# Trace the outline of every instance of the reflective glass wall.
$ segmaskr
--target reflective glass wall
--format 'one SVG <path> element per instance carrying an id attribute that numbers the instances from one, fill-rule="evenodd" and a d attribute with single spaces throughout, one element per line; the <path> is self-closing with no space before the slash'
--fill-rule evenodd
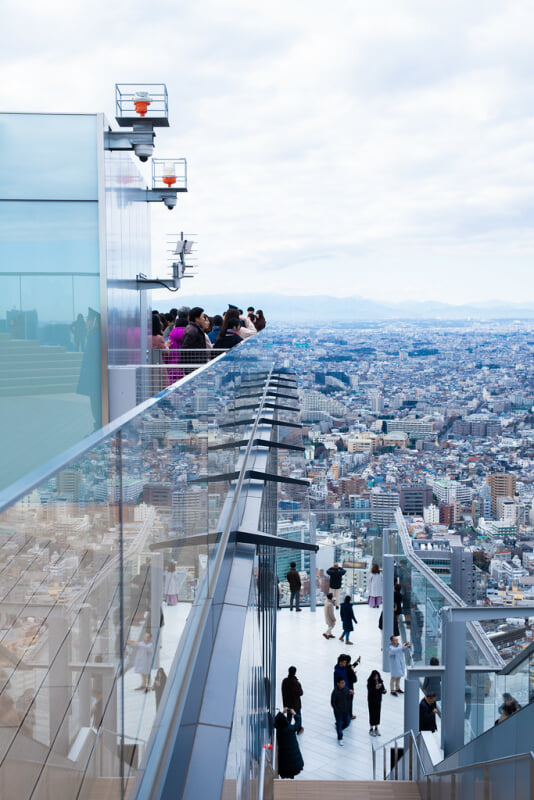
<path id="1" fill-rule="evenodd" d="M 146 404 L 120 428 L 85 441 L 58 472 L 44 473 L 35 488 L 11 503 L 4 494 L 0 530 L 0 796 L 21 798 L 58 796 L 88 798 L 103 790 L 109 798 L 127 797 L 142 761 L 160 711 L 167 702 L 167 679 L 187 680 L 188 657 L 210 600 L 215 559 L 219 551 L 221 522 L 232 479 L 211 481 L 210 476 L 235 472 L 240 447 L 220 448 L 221 444 L 240 439 L 244 432 L 235 402 L 244 376 L 264 366 L 261 348 L 252 342 L 233 349 L 227 356 Z M 247 783 L 250 775 L 257 775 L 257 754 L 266 734 L 269 687 L 265 683 L 271 661 L 275 607 L 274 553 L 258 553 L 253 576 L 236 706 L 236 761 L 228 763 L 228 776 Z"/>
<path id="2" fill-rule="evenodd" d="M 134 363 L 143 363 L 147 346 L 146 312 L 141 322 L 141 296 L 136 290 L 112 287 L 110 280 L 150 273 L 148 205 L 141 190 L 145 185 L 130 153 L 104 152 L 102 134 L 107 124 L 102 115 L 1 114 L 0 119 L 0 141 L 4 158 L 0 186 L 0 413 L 9 424 L 1 426 L 0 445 L 11 456 L 0 466 L 0 489 L 101 427 L 107 412 L 107 366 L 102 360 L 102 347 L 111 353 L 110 363 L 130 363 L 117 360 L 116 352 L 126 349 Z"/>
<path id="3" fill-rule="evenodd" d="M 100 289 L 97 153 L 97 116 L 2 114 L 0 118 L 0 138 L 4 161 L 0 179 L 0 411 L 3 421 L 0 443 L 4 452 L 12 454 L 0 466 L 0 487 L 5 486 L 90 433 L 101 424 Z"/>

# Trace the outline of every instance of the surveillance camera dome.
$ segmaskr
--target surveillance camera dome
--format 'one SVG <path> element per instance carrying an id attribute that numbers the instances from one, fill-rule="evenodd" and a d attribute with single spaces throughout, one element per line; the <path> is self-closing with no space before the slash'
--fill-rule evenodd
<path id="1" fill-rule="evenodd" d="M 154 145 L 150 144 L 136 144 L 134 147 L 134 151 L 137 156 L 144 164 L 152 154 L 154 149 Z"/>
<path id="2" fill-rule="evenodd" d="M 166 207 L 170 210 L 171 210 L 176 206 L 177 200 L 176 195 L 170 195 L 165 197 L 164 197 L 163 201 Z"/>

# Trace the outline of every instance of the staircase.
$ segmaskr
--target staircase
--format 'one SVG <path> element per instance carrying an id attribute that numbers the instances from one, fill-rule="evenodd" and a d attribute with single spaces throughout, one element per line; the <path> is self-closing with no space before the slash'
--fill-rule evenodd
<path id="1" fill-rule="evenodd" d="M 417 784 L 412 781 L 327 781 L 285 780 L 276 779 L 274 783 L 274 800 L 422 800 Z"/>
<path id="2" fill-rule="evenodd" d="M 72 393 L 76 391 L 83 356 L 82 352 L 68 352 L 65 347 L 57 345 L 42 345 L 36 340 L 12 339 L 10 334 L 0 332 L 0 396 L 9 396 Z"/>

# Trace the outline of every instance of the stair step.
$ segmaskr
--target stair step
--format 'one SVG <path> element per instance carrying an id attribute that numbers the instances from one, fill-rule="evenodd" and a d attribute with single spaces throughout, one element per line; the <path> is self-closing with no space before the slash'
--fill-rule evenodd
<path id="1" fill-rule="evenodd" d="M 416 783 L 411 781 L 337 781 L 333 780 L 319 781 L 295 780 L 284 780 L 276 779 L 274 783 L 274 800 L 325 800 L 326 797 L 330 800 L 422 800 Z"/>

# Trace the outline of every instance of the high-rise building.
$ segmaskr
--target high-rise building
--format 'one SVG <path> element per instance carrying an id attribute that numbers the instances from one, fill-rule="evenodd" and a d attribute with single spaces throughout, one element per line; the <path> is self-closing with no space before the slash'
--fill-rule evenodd
<path id="1" fill-rule="evenodd" d="M 516 490 L 516 476 L 509 473 L 492 473 L 486 477 L 486 483 L 490 486 L 492 501 L 492 511 L 495 517 L 497 513 L 497 497 L 514 497 Z"/>
<path id="2" fill-rule="evenodd" d="M 422 514 L 425 507 L 429 506 L 432 502 L 432 488 L 427 485 L 402 485 L 400 489 L 399 505 L 403 513 L 407 515 Z"/>

